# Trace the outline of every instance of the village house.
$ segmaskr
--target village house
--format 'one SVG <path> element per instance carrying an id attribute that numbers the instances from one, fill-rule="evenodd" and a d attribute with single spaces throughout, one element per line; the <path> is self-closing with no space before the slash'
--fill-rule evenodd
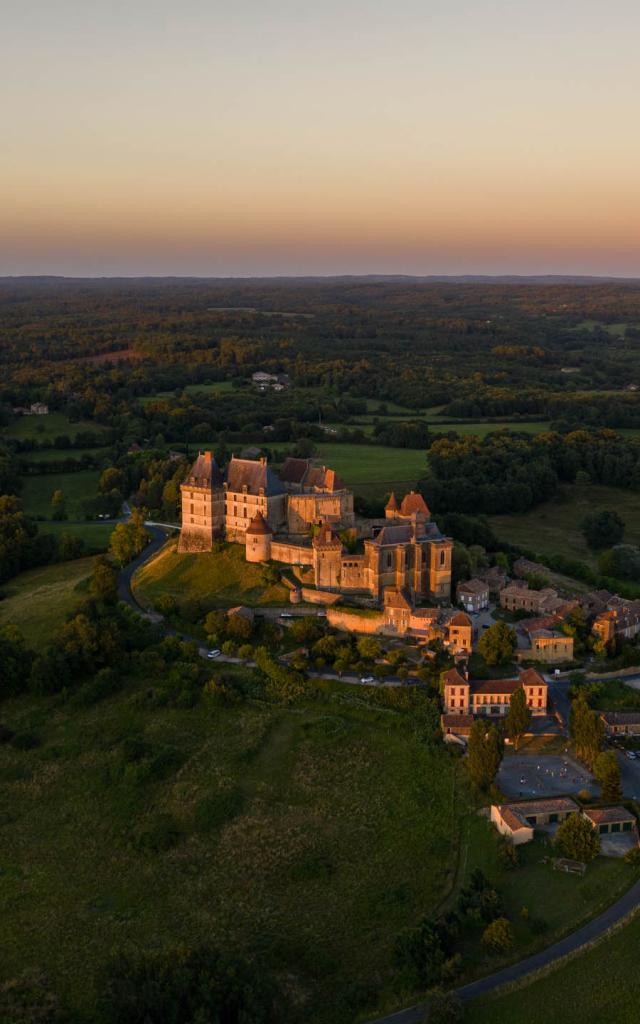
<path id="1" fill-rule="evenodd" d="M 543 628 L 528 629 L 524 628 L 524 632 L 529 638 L 530 648 L 518 650 L 517 655 L 518 660 L 532 660 L 544 662 L 550 664 L 558 664 L 562 662 L 573 660 L 574 638 L 551 629 Z"/>
<path id="2" fill-rule="evenodd" d="M 466 612 L 478 612 L 489 607 L 490 592 L 488 583 L 478 578 L 474 578 L 459 583 L 456 590 L 456 595 L 458 603 L 462 604 Z"/>
<path id="3" fill-rule="evenodd" d="M 490 817 L 498 832 L 510 840 L 514 846 L 533 841 L 535 828 L 548 828 L 556 825 L 563 821 L 572 813 L 579 813 L 580 807 L 569 797 L 552 797 L 495 805 L 491 806 Z"/>
<path id="4" fill-rule="evenodd" d="M 611 596 L 607 603 L 606 609 L 595 615 L 592 625 L 592 632 L 600 639 L 603 644 L 608 645 L 616 639 L 634 639 L 640 632 L 640 601 L 629 601 L 616 596 Z"/>
<path id="5" fill-rule="evenodd" d="M 534 669 L 520 670 L 516 679 L 479 680 L 471 681 L 455 667 L 444 674 L 444 714 L 503 717 L 507 712 L 513 693 L 520 688 L 524 688 L 527 704 L 533 715 L 545 715 L 547 711 L 547 698 L 548 686 L 542 676 Z"/>
<path id="6" fill-rule="evenodd" d="M 49 408 L 47 404 L 40 402 L 31 403 L 30 410 L 31 415 L 49 415 Z"/>
<path id="7" fill-rule="evenodd" d="M 388 609 L 389 626 L 400 632 L 408 631 L 410 617 L 402 607 L 406 603 L 411 611 L 427 598 L 444 603 L 450 601 L 452 540 L 441 534 L 422 496 L 412 491 L 398 503 L 393 495 L 387 506 L 384 521 L 366 520 L 356 524 L 352 493 L 334 471 L 309 459 L 286 458 L 279 475 L 270 469 L 265 458 L 255 460 L 232 457 L 223 473 L 211 452 L 200 452 L 181 487 L 182 517 L 179 552 L 211 551 L 217 538 L 245 544 L 245 558 L 251 562 L 275 561 L 312 569 L 315 589 L 371 599 Z M 356 554 L 346 550 L 342 539 L 345 534 L 361 545 Z M 463 622 L 458 622 L 456 640 L 464 643 Z"/>
<path id="8" fill-rule="evenodd" d="M 634 712 L 616 711 L 610 712 L 606 711 L 600 713 L 600 717 L 604 725 L 604 731 L 606 736 L 640 736 L 640 712 Z"/>
<path id="9" fill-rule="evenodd" d="M 538 615 L 553 613 L 573 606 L 560 596 L 554 588 L 548 587 L 538 590 L 531 589 L 527 582 L 522 580 L 513 580 L 504 588 L 500 592 L 499 598 L 501 607 L 512 612 L 526 611 Z"/>
<path id="10" fill-rule="evenodd" d="M 508 579 L 506 571 L 498 566 L 493 566 L 486 569 L 476 571 L 475 578 L 487 584 L 489 588 L 489 593 L 491 598 L 498 598 L 500 591 L 506 586 Z"/>

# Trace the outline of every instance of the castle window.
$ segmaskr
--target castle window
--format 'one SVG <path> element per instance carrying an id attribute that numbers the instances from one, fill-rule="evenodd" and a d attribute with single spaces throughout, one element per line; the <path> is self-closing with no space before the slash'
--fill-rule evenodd
<path id="1" fill-rule="evenodd" d="M 440 553 L 440 564 L 442 567 L 445 563 L 445 552 L 443 549 Z"/>

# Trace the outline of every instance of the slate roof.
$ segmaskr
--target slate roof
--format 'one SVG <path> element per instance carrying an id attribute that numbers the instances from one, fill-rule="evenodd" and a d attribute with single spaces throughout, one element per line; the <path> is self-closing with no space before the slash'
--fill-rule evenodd
<path id="1" fill-rule="evenodd" d="M 635 712 L 631 711 L 627 712 L 605 712 L 600 712 L 600 716 L 608 725 L 633 725 L 640 724 L 640 712 Z"/>
<path id="2" fill-rule="evenodd" d="M 412 538 L 412 529 L 410 524 L 393 523 L 392 525 L 383 527 L 373 540 L 372 543 L 378 546 L 405 544 L 411 542 Z"/>
<path id="3" fill-rule="evenodd" d="M 287 457 L 282 466 L 279 475 L 281 481 L 285 483 L 296 484 L 301 485 L 308 470 L 311 463 L 310 459 Z"/>
<path id="4" fill-rule="evenodd" d="M 273 532 L 267 521 L 265 519 L 261 512 L 258 512 L 254 518 L 251 521 L 246 531 L 247 534 L 254 535 L 271 535 Z"/>
<path id="5" fill-rule="evenodd" d="M 249 494 L 258 495 L 262 488 L 266 496 L 273 496 L 285 493 L 283 483 L 268 466 L 265 460 L 256 461 L 237 458 L 233 456 L 228 464 L 226 472 L 227 491 L 242 493 L 244 486 Z"/>
<path id="6" fill-rule="evenodd" d="M 184 482 L 197 487 L 210 487 L 214 485 L 221 485 L 223 481 L 223 475 L 214 457 L 210 451 L 200 452 L 191 467 Z"/>

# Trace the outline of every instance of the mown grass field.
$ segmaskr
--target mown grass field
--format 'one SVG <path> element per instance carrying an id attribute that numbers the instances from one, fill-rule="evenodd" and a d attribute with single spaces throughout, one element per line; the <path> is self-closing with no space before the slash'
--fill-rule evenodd
<path id="1" fill-rule="evenodd" d="M 64 521 L 60 522 L 48 522 L 39 524 L 39 533 L 50 534 L 58 538 L 64 534 L 79 538 L 86 544 L 87 552 L 101 552 L 107 550 L 111 535 L 116 525 L 112 523 L 89 521 L 85 523 L 71 523 Z"/>
<path id="2" fill-rule="evenodd" d="M 593 948 L 546 975 L 505 995 L 482 999 L 468 1005 L 464 1024 L 545 1024 L 556 1021 L 569 1024 L 637 1024 L 640 999 L 640 974 L 637 968 L 637 951 L 640 945 L 640 918 L 638 916 L 622 929 L 607 937 Z"/>
<path id="3" fill-rule="evenodd" d="M 221 552 L 207 552 L 195 554 L 182 554 L 177 552 L 177 539 L 164 546 L 157 556 L 142 566 L 135 575 L 132 582 L 132 588 L 138 602 L 144 606 L 153 606 L 162 595 L 173 595 L 179 602 L 188 598 L 201 600 L 205 607 L 228 607 L 244 603 L 252 605 L 289 604 L 289 591 L 281 584 L 263 584 L 261 565 L 246 563 L 244 556 L 244 547 L 238 544 L 227 544 Z"/>
<path id="4" fill-rule="evenodd" d="M 382 498 L 389 490 L 395 490 L 400 493 L 413 488 L 424 473 L 426 466 L 426 454 L 423 450 L 391 448 L 375 445 L 358 445 L 327 443 L 318 445 L 317 458 L 335 470 L 354 491 L 368 497 Z"/>
<path id="5" fill-rule="evenodd" d="M 79 432 L 88 431 L 99 433 L 104 429 L 99 424 L 89 421 L 70 422 L 64 414 L 57 412 L 52 412 L 47 415 L 39 416 L 34 415 L 17 417 L 15 421 L 8 427 L 3 427 L 0 433 L 7 437 L 23 440 L 29 439 L 41 441 L 51 440 L 60 435 L 66 435 L 73 439 Z"/>
<path id="6" fill-rule="evenodd" d="M 593 566 L 597 565 L 597 555 L 588 548 L 580 528 L 580 523 L 587 513 L 606 509 L 617 510 L 626 524 L 624 540 L 633 544 L 640 544 L 640 501 L 636 492 L 594 485 L 572 485 L 564 486 L 558 499 L 544 503 L 523 514 L 494 516 L 489 518 L 491 525 L 498 537 L 508 542 L 521 545 L 544 555 L 560 554 L 573 559 L 583 561 Z"/>
<path id="7" fill-rule="evenodd" d="M 74 459 L 78 461 L 85 455 L 89 455 L 99 460 L 103 459 L 105 455 L 109 450 L 107 447 L 97 448 L 63 449 L 49 448 L 28 452 L 20 453 L 20 459 L 30 463 L 41 463 L 54 462 L 65 459 Z"/>
<path id="8" fill-rule="evenodd" d="M 84 502 L 95 497 L 100 474 L 99 470 L 83 470 L 76 472 L 53 474 L 45 474 L 24 477 L 20 497 L 25 512 L 32 517 L 51 519 L 51 499 L 55 490 L 62 490 L 64 496 L 66 513 L 69 520 L 83 519 L 82 509 Z"/>
<path id="9" fill-rule="evenodd" d="M 294 1009 L 287 1019 L 308 1024 L 351 1024 L 357 1011 L 384 1000 L 393 972 L 393 945 L 398 931 L 438 904 L 450 880 L 458 812 L 452 799 L 456 761 L 442 748 L 428 749 L 416 734 L 411 716 L 368 706 L 339 686 L 295 709 L 249 703 L 231 707 L 199 705 L 193 709 L 147 708 L 143 697 L 155 680 L 149 677 L 93 707 L 83 708 L 59 700 L 17 700 L 3 705 L 2 720 L 11 728 L 35 732 L 42 746 L 28 751 L 0 745 L 0 845 L 2 979 L 35 970 L 45 970 L 52 988 L 81 1012 L 92 1006 L 94 973 L 113 949 L 156 949 L 179 943 L 209 942 L 227 949 L 259 953 L 290 994 Z M 160 852 L 142 851 L 131 840 L 168 812 L 181 829 L 178 845 Z M 141 760 L 127 761 L 125 744 L 142 739 L 150 754 Z"/>
<path id="10" fill-rule="evenodd" d="M 73 611 L 86 590 L 93 564 L 93 558 L 85 558 L 26 571 L 2 586 L 2 592 L 6 595 L 0 602 L 0 625 L 11 623 L 19 628 L 31 646 L 39 647 L 53 639 L 69 613 Z"/>

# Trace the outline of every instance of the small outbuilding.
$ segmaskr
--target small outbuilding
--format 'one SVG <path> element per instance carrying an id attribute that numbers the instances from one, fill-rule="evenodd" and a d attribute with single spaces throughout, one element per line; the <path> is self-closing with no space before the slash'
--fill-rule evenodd
<path id="1" fill-rule="evenodd" d="M 534 828 L 541 828 L 547 831 L 554 831 L 556 825 L 565 820 L 570 814 L 579 812 L 579 806 L 568 796 L 498 805 L 491 805 L 491 820 L 499 832 L 511 840 L 515 846 L 531 841 L 534 836 Z"/>
<path id="2" fill-rule="evenodd" d="M 637 822 L 634 814 L 621 806 L 611 806 L 598 808 L 587 808 L 583 810 L 583 815 L 601 835 L 625 833 L 634 833 L 637 829 Z"/>

